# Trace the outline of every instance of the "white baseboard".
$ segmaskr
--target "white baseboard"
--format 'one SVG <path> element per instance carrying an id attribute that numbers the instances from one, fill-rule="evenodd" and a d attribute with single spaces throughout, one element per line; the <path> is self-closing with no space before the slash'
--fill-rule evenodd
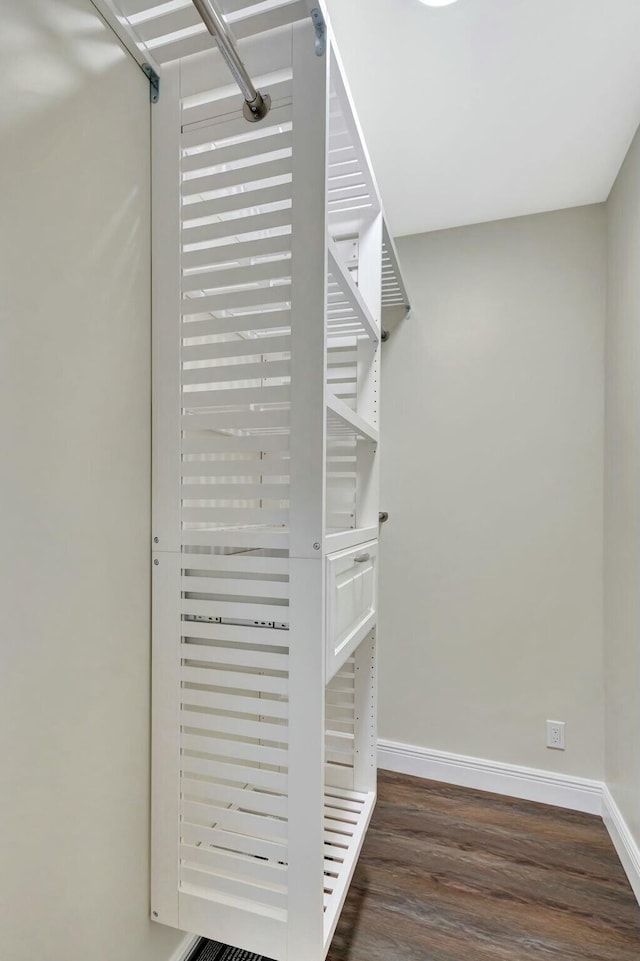
<path id="1" fill-rule="evenodd" d="M 181 944 L 168 961 L 186 961 L 198 943 L 202 939 L 198 936 L 186 935 Z"/>
<path id="2" fill-rule="evenodd" d="M 378 740 L 378 764 L 380 768 L 395 772 L 562 807 L 597 815 L 602 815 L 603 791 L 603 782 L 558 774 L 554 772 L 524 767 L 454 754 L 386 740 Z"/>
<path id="3" fill-rule="evenodd" d="M 608 787 L 605 784 L 603 792 L 603 815 L 604 821 L 615 848 L 626 873 L 637 900 L 640 904 L 640 849 L 622 815 Z"/>

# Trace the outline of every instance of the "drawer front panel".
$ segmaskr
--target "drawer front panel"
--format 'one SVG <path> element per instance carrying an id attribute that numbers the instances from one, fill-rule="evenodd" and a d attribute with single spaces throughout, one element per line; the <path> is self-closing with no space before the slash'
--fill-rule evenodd
<path id="1" fill-rule="evenodd" d="M 375 624 L 377 609 L 377 569 L 378 543 L 374 541 L 327 556 L 327 679 L 332 677 Z"/>

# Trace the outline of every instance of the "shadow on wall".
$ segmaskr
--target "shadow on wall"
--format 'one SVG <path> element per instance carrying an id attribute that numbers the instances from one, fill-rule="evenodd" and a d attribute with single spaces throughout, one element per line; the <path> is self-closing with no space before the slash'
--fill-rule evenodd
<path id="1" fill-rule="evenodd" d="M 122 62 L 126 55 L 88 0 L 58 0 L 54 3 L 45 3 L 41 0 L 23 0 L 20 4 L 4 1 L 1 15 L 0 46 L 0 71 L 5 91 L 11 90 L 11 95 L 0 100 L 0 136 L 16 137 L 20 127 L 40 122 L 43 114 L 55 112 L 56 104 L 65 99 L 76 96 L 80 89 Z M 100 106 L 96 97 L 96 108 Z"/>

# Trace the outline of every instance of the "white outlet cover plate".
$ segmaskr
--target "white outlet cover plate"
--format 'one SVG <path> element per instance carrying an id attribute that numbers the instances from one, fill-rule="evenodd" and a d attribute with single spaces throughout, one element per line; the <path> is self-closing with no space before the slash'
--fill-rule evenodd
<path id="1" fill-rule="evenodd" d="M 546 744 L 548 748 L 556 750 L 565 750 L 565 722 L 561 721 L 547 720 L 546 725 Z"/>

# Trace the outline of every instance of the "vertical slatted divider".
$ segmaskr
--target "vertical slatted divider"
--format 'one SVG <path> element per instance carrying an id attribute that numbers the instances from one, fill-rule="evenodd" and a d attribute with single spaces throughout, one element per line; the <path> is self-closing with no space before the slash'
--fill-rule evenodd
<path id="1" fill-rule="evenodd" d="M 375 628 L 356 650 L 354 660 L 355 672 L 354 785 L 355 791 L 372 792 L 376 790 L 377 759 L 376 753 L 377 725 L 377 632 Z M 381 287 L 383 227 L 382 213 L 378 212 L 367 220 L 360 236 L 358 275 L 358 287 L 376 323 L 381 325 Z M 380 447 L 359 439 L 357 446 L 357 497 L 358 527 L 374 526 L 378 520 L 380 477 Z M 379 427 L 380 393 L 380 362 L 381 342 L 360 339 L 358 347 L 358 413 L 375 427 Z M 378 578 L 378 567 L 374 575 Z"/>
<path id="2" fill-rule="evenodd" d="M 326 730 L 325 783 L 327 787 L 342 788 L 355 791 L 354 768 L 356 713 L 355 661 L 352 655 L 327 684 L 325 694 L 325 724 Z"/>
<path id="3" fill-rule="evenodd" d="M 355 791 L 372 792 L 376 790 L 377 759 L 377 628 L 356 649 L 354 660 L 355 673 L 354 776 Z M 358 276 L 359 289 L 377 324 L 381 324 L 381 294 L 383 219 L 380 211 L 366 222 L 360 237 Z M 379 505 L 380 473 L 380 445 L 371 445 L 359 439 L 357 453 L 357 495 L 358 527 L 365 527 L 377 524 Z M 358 413 L 374 426 L 379 428 L 380 392 L 380 361 L 381 343 L 361 339 L 358 346 Z M 378 567 L 374 575 L 378 578 Z"/>
<path id="4" fill-rule="evenodd" d="M 369 218 L 360 236 L 360 251 L 358 273 L 358 287 L 378 327 L 381 319 L 381 273 L 382 215 L 378 213 Z M 357 413 L 375 427 L 379 427 L 380 383 L 380 359 L 381 343 L 362 338 L 358 342 L 357 384 Z M 357 527 L 368 527 L 377 524 L 380 479 L 378 446 L 359 440 L 357 452 Z"/>
<path id="5" fill-rule="evenodd" d="M 151 861 L 151 910 L 153 919 L 179 928 L 180 761 L 179 689 L 180 685 L 179 634 L 180 630 L 180 274 L 180 139 L 179 64 L 174 64 L 165 70 L 163 77 L 163 98 L 154 108 L 152 130 L 152 249 L 153 262 L 152 289 L 152 582 L 152 786 Z"/>
<path id="6" fill-rule="evenodd" d="M 372 792 L 376 790 L 377 774 L 377 656 L 376 629 L 374 629 L 356 649 L 354 661 L 354 790 L 360 792 Z"/>
<path id="7" fill-rule="evenodd" d="M 289 655 L 290 618 L 289 523 L 291 329 L 291 129 L 290 80 L 283 79 L 281 100 L 260 126 L 249 125 L 238 114 L 238 97 L 218 96 L 219 89 L 183 99 L 182 222 L 182 531 L 181 846 L 180 889 L 181 919 L 191 919 L 200 932 L 249 950 L 285 957 L 288 883 Z"/>
<path id="8" fill-rule="evenodd" d="M 290 720 L 289 825 L 291 850 L 287 947 L 288 959 L 319 959 L 323 935 L 324 693 L 324 561 L 322 549 L 324 528 L 326 257 L 326 184 L 328 57 L 314 56 L 314 33 L 310 21 L 293 28 L 293 178 L 292 353 L 293 360 L 291 442 L 291 582 Z"/>
<path id="9" fill-rule="evenodd" d="M 126 14 L 163 66 L 160 102 L 153 109 L 153 303 L 153 719 L 152 918 L 279 961 L 324 961 L 375 804 L 376 672 L 375 594 L 370 573 L 377 551 L 380 288 L 383 226 L 375 180 L 328 26 L 326 55 L 317 57 L 308 0 L 223 0 L 250 75 L 273 96 L 272 110 L 259 124 L 247 124 L 225 64 L 189 3 L 152 4 L 150 0 L 122 0 Z M 327 625 L 350 646 L 332 658 Z"/>
<path id="10" fill-rule="evenodd" d="M 291 124 L 290 41 L 270 53 L 275 68 L 284 71 L 280 100 L 261 127 L 249 125 L 240 115 L 241 98 L 218 97 L 217 88 L 181 97 L 176 87 L 181 64 L 169 65 L 154 128 L 156 164 L 155 211 L 154 367 L 154 537 L 158 538 L 154 569 L 154 818 L 153 918 L 280 959 L 285 959 L 288 879 L 289 653 L 289 444 L 291 349 Z"/>
<path id="11" fill-rule="evenodd" d="M 365 544 L 377 536 L 379 476 L 378 438 L 382 216 L 375 182 L 335 48 L 329 52 L 331 101 L 328 164 L 328 222 L 329 230 L 328 323 L 329 341 L 327 449 L 327 550 L 339 551 L 341 546 L 348 555 L 337 553 L 327 560 L 332 579 L 327 601 L 331 606 L 330 631 L 335 632 L 337 622 L 354 625 L 372 603 L 375 624 L 377 591 L 374 586 L 365 589 L 364 565 L 370 556 Z M 375 629 L 359 639 L 347 661 L 328 657 L 328 668 L 336 671 L 326 686 L 325 921 L 325 949 L 330 945 L 376 799 L 376 652 Z"/>

